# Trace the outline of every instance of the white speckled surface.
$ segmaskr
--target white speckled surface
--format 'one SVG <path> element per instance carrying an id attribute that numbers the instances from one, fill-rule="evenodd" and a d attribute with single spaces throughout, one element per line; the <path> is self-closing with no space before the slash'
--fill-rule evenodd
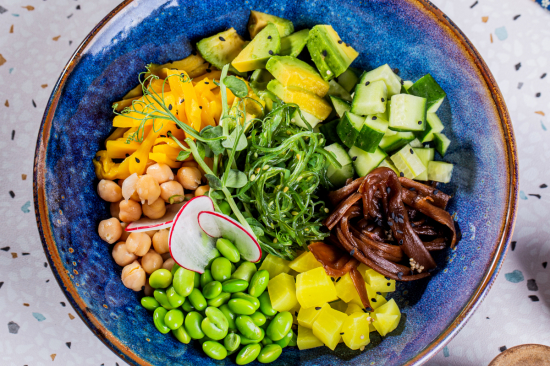
<path id="1" fill-rule="evenodd" d="M 124 365 L 122 361 L 101 343 L 88 329 L 69 306 L 63 306 L 66 300 L 46 263 L 36 226 L 32 203 L 32 172 L 35 141 L 45 105 L 59 74 L 76 47 L 99 20 L 119 3 L 115 0 L 32 0 L 28 1 L 0 0 L 0 169 L 0 223 L 0 365 Z M 433 0 L 462 30 L 479 50 L 495 76 L 506 100 L 514 125 L 519 151 L 521 183 L 521 197 L 514 239 L 517 243 L 509 253 L 497 280 L 488 296 L 457 337 L 428 364 L 433 365 L 485 365 L 500 352 L 500 348 L 527 343 L 550 344 L 550 269 L 543 266 L 543 262 L 550 262 L 550 227 L 546 221 L 549 214 L 550 188 L 541 188 L 542 183 L 550 185 L 550 120 L 544 113 L 550 114 L 550 77 L 540 78 L 545 73 L 550 73 L 550 13 L 529 0 Z"/>

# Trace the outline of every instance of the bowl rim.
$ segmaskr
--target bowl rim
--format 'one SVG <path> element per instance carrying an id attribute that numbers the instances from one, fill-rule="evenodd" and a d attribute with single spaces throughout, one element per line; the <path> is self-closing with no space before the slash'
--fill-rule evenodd
<path id="1" fill-rule="evenodd" d="M 492 254 L 492 260 L 471 297 L 451 324 L 427 346 L 415 356 L 408 360 L 404 365 L 421 365 L 430 359 L 452 340 L 469 319 L 491 288 L 500 270 L 507 253 L 517 215 L 519 174 L 518 167 L 517 147 L 510 117 L 501 92 L 490 70 L 472 43 L 453 21 L 428 0 L 405 0 L 437 22 L 457 44 L 473 66 L 477 69 L 490 92 L 500 119 L 503 135 L 503 142 L 506 148 L 508 188 L 507 206 L 505 216 L 500 229 L 500 237 Z M 52 272 L 74 310 L 93 333 L 109 348 L 117 355 L 126 361 L 139 365 L 153 365 L 141 358 L 108 331 L 86 305 L 80 297 L 61 260 L 53 237 L 48 214 L 45 191 L 45 161 L 51 126 L 61 94 L 67 80 L 82 56 L 83 51 L 88 47 L 97 34 L 109 21 L 135 0 L 124 0 L 104 17 L 81 42 L 65 66 L 52 91 L 41 122 L 36 145 L 33 174 L 33 194 L 36 219 L 41 241 Z"/>

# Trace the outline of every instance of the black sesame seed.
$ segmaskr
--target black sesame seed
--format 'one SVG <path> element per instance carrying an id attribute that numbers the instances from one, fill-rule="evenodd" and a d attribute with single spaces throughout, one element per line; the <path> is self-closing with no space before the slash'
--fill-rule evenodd
<path id="1" fill-rule="evenodd" d="M 338 277 L 335 282 L 336 282 L 336 283 L 340 281 L 341 277 Z"/>
<path id="2" fill-rule="evenodd" d="M 344 332 L 341 332 L 340 335 L 344 335 Z"/>
<path id="3" fill-rule="evenodd" d="M 182 102 L 183 104 L 185 100 L 183 98 L 180 100 L 180 105 Z"/>
<path id="4" fill-rule="evenodd" d="M 418 121 L 418 124 L 421 125 L 422 123 L 422 121 Z"/>
<path id="5" fill-rule="evenodd" d="M 350 255 L 353 256 L 355 252 L 355 249 L 353 249 L 350 251 Z"/>
<path id="6" fill-rule="evenodd" d="M 400 81 L 401 85 L 404 85 L 404 81 L 401 79 Z"/>
<path id="7" fill-rule="evenodd" d="M 377 292 L 376 291 L 377 295 L 381 295 L 381 292 Z"/>
<path id="8" fill-rule="evenodd" d="M 210 82 L 205 82 L 204 84 L 208 85 L 209 83 Z"/>
<path id="9" fill-rule="evenodd" d="M 351 160 L 354 161 L 357 159 L 357 156 L 354 156 L 354 158 L 353 156 Z"/>
<path id="10" fill-rule="evenodd" d="M 351 46 L 347 43 L 346 42 L 346 47 L 350 47 Z"/>
<path id="11" fill-rule="evenodd" d="M 316 310 L 321 310 L 321 307 L 315 307 Z"/>
<path id="12" fill-rule="evenodd" d="M 173 108 L 171 104 L 169 104 L 168 109 L 171 110 L 173 109 L 171 108 Z"/>
<path id="13" fill-rule="evenodd" d="M 400 239 L 399 241 L 399 245 L 403 245 L 403 239 Z M 389 285 L 389 284 L 388 283 L 388 285 Z"/>
<path id="14" fill-rule="evenodd" d="M 131 156 L 127 153 L 124 155 L 127 157 Z"/>
<path id="15" fill-rule="evenodd" d="M 415 188 L 413 187 L 408 190 L 412 191 L 415 191 Z"/>
<path id="16" fill-rule="evenodd" d="M 327 56 L 327 52 L 328 51 L 324 50 L 322 52 L 323 57 L 326 57 Z"/>
<path id="17" fill-rule="evenodd" d="M 432 192 L 434 196 L 435 195 L 436 195 L 440 192 L 437 190 L 435 190 Z"/>
<path id="18" fill-rule="evenodd" d="M 369 312 L 373 311 L 372 307 L 368 307 L 364 309 L 365 312 Z"/>
<path id="19" fill-rule="evenodd" d="M 219 36 L 219 38 L 221 41 L 225 41 L 225 39 L 221 36 Z"/>
<path id="20" fill-rule="evenodd" d="M 378 301 L 374 298 L 371 298 L 371 302 L 376 302 Z"/>
<path id="21" fill-rule="evenodd" d="M 388 281 L 387 286 L 391 286 L 391 282 L 390 284 Z"/>
<path id="22" fill-rule="evenodd" d="M 269 50 L 269 54 L 272 55 L 274 54 L 272 50 Z"/>
<path id="23" fill-rule="evenodd" d="M 135 156 L 135 161 L 138 163 L 140 163 L 140 160 L 136 157 Z"/>
<path id="24" fill-rule="evenodd" d="M 390 186 L 389 188 L 388 186 L 386 189 L 387 194 L 390 194 L 391 190 Z M 393 212 L 392 213 L 393 215 Z"/>
<path id="25" fill-rule="evenodd" d="M 335 280 L 332 276 L 331 278 L 332 282 L 335 282 Z"/>
<path id="26" fill-rule="evenodd" d="M 338 43 L 341 44 L 344 42 L 342 40 L 338 40 Z"/>
<path id="27" fill-rule="evenodd" d="M 404 233 L 400 230 L 396 230 L 396 233 L 401 234 L 402 234 Z"/>
<path id="28" fill-rule="evenodd" d="M 412 154 L 414 154 L 414 152 L 412 148 L 410 150 L 411 155 Z"/>
<path id="29" fill-rule="evenodd" d="M 385 102 L 385 98 L 381 98 L 381 101 L 384 102 Z"/>
<path id="30" fill-rule="evenodd" d="M 200 106 L 199 107 L 202 111 L 202 106 Z"/>
<path id="31" fill-rule="evenodd" d="M 269 37 L 268 35 L 268 39 L 272 39 L 272 38 L 271 34 Z"/>
<path id="32" fill-rule="evenodd" d="M 373 116 L 372 119 L 373 120 L 377 120 L 377 116 Z"/>
<path id="33" fill-rule="evenodd" d="M 171 130 L 170 129 L 167 133 L 167 134 L 171 134 Z"/>
<path id="34" fill-rule="evenodd" d="M 402 172 L 400 172 L 400 177 L 404 177 L 404 173 Z"/>
<path id="35" fill-rule="evenodd" d="M 384 278 L 389 281 L 391 279 L 389 277 L 385 276 Z"/>
<path id="36" fill-rule="evenodd" d="M 212 70 L 208 68 L 207 70 L 206 68 L 206 72 L 209 73 L 212 71 Z"/>
<path id="37" fill-rule="evenodd" d="M 389 221 L 388 220 L 388 224 L 391 228 L 393 226 L 393 222 Z"/>
<path id="38" fill-rule="evenodd" d="M 397 275 L 400 280 L 402 279 L 403 273 L 402 272 L 398 272 Z"/>
<path id="39" fill-rule="evenodd" d="M 370 81 L 367 81 L 365 84 L 365 86 L 368 86 L 370 83 Z"/>
<path id="40" fill-rule="evenodd" d="M 176 127 L 178 130 L 182 128 L 180 126 L 176 124 Z"/>

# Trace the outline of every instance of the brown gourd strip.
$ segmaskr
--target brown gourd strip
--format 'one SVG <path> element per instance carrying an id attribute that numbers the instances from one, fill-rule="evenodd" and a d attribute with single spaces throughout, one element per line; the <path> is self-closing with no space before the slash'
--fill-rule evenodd
<path id="1" fill-rule="evenodd" d="M 426 197 L 430 197 L 433 201 L 434 205 L 442 209 L 446 208 L 447 204 L 451 197 L 448 195 L 440 191 L 429 186 L 404 177 L 400 177 L 399 180 L 401 184 L 405 189 L 409 190 L 412 188 L 422 196 Z"/>

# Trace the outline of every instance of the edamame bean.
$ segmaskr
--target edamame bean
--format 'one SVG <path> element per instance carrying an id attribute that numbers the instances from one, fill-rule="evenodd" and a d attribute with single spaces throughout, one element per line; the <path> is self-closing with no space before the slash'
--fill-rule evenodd
<path id="1" fill-rule="evenodd" d="M 253 362 L 258 356 L 261 350 L 261 346 L 258 344 L 249 344 L 242 348 L 240 352 L 238 354 L 236 359 L 236 363 L 239 365 L 244 365 Z"/>
<path id="2" fill-rule="evenodd" d="M 266 290 L 269 280 L 269 272 L 266 270 L 258 270 L 253 276 L 250 282 L 249 289 L 249 294 L 254 297 L 259 297 Z"/>
<path id="3" fill-rule="evenodd" d="M 190 302 L 188 298 L 187 297 L 182 305 L 183 310 L 187 312 L 195 311 L 196 310 Z"/>
<path id="4" fill-rule="evenodd" d="M 292 337 L 288 344 L 288 346 L 297 346 L 297 337 L 296 333 L 294 333 L 291 329 L 292 335 Z"/>
<path id="5" fill-rule="evenodd" d="M 217 257 L 212 263 L 211 269 L 212 277 L 217 281 L 223 282 L 231 277 L 231 262 L 227 258 L 221 257 Z"/>
<path id="6" fill-rule="evenodd" d="M 224 339 L 224 345 L 227 350 L 227 351 L 231 352 L 237 350 L 240 345 L 241 339 L 239 335 L 235 333 L 229 333 Z"/>
<path id="7" fill-rule="evenodd" d="M 261 338 L 262 331 L 253 321 L 251 317 L 244 315 L 240 315 L 235 319 L 235 323 L 238 330 L 243 336 L 252 340 L 257 340 Z"/>
<path id="8" fill-rule="evenodd" d="M 258 300 L 260 301 L 260 310 L 263 314 L 267 316 L 267 317 L 276 315 L 277 311 L 273 309 L 270 298 L 268 292 L 263 291 L 265 292 L 263 294 L 259 296 Z"/>
<path id="9" fill-rule="evenodd" d="M 231 310 L 232 311 L 236 314 L 243 315 L 250 315 L 254 313 L 255 311 L 253 304 L 246 300 L 241 298 L 235 298 L 237 299 L 233 299 L 229 300 L 228 305 Z"/>
<path id="10" fill-rule="evenodd" d="M 175 330 L 179 328 L 183 325 L 184 319 L 184 315 L 182 311 L 177 309 L 172 309 L 166 313 L 164 320 L 165 325 L 169 327 L 171 330 Z"/>
<path id="11" fill-rule="evenodd" d="M 200 284 L 203 289 L 206 285 L 214 280 L 209 269 L 207 269 L 200 277 Z"/>
<path id="12" fill-rule="evenodd" d="M 194 280 L 194 288 L 199 288 L 200 286 L 200 275 L 197 273 L 195 273 Z"/>
<path id="13" fill-rule="evenodd" d="M 282 353 L 282 349 L 279 345 L 275 344 L 272 344 L 265 346 L 260 352 L 257 358 L 258 361 L 262 363 L 269 363 L 275 361 Z"/>
<path id="14" fill-rule="evenodd" d="M 206 316 L 203 320 L 201 324 L 201 328 L 206 335 L 213 340 L 220 340 L 224 338 L 227 334 L 228 330 L 228 321 L 223 313 L 218 309 L 214 307 L 208 307 L 205 312 Z"/>
<path id="15" fill-rule="evenodd" d="M 278 313 L 270 323 L 266 331 L 268 337 L 275 342 L 283 338 L 290 331 L 292 324 L 293 319 L 291 313 L 287 311 Z"/>
<path id="16" fill-rule="evenodd" d="M 171 270 L 171 274 L 174 276 L 176 271 L 180 268 L 182 268 L 176 263 L 175 263 L 172 268 Z"/>
<path id="17" fill-rule="evenodd" d="M 202 344 L 202 348 L 205 353 L 210 357 L 217 360 L 221 360 L 227 357 L 227 351 L 224 347 L 224 346 L 217 342 L 213 341 L 207 341 Z"/>
<path id="18" fill-rule="evenodd" d="M 260 312 L 257 311 L 250 316 L 255 324 L 258 326 L 261 326 L 265 324 L 266 323 L 266 319 L 265 315 Z"/>
<path id="19" fill-rule="evenodd" d="M 207 341 L 213 341 L 213 340 L 209 338 L 209 337 L 205 335 L 204 337 L 198 340 L 198 341 L 201 345 L 201 347 L 203 343 Z"/>
<path id="20" fill-rule="evenodd" d="M 234 263 L 237 263 L 240 259 L 240 254 L 238 250 L 232 242 L 224 238 L 219 238 L 216 243 L 216 247 L 222 255 L 230 261 Z"/>
<path id="21" fill-rule="evenodd" d="M 194 288 L 191 292 L 187 298 L 188 298 L 191 304 L 196 310 L 200 311 L 204 310 L 207 306 L 207 304 L 206 300 L 200 290 L 196 288 Z"/>
<path id="22" fill-rule="evenodd" d="M 261 340 L 263 341 L 261 342 L 263 346 L 269 345 L 270 344 L 274 344 L 272 343 L 274 342 L 267 337 L 263 337 L 265 338 Z"/>
<path id="23" fill-rule="evenodd" d="M 216 258 L 221 257 L 221 254 L 218 249 L 214 248 L 213 248 L 211 252 L 209 263 L 208 262 L 207 268 L 210 268 L 213 262 Z"/>
<path id="24" fill-rule="evenodd" d="M 234 330 L 238 329 L 236 327 L 235 320 L 237 316 L 236 314 L 232 312 L 226 304 L 224 304 L 219 307 L 219 309 L 224 315 L 228 322 L 228 329 L 230 330 Z"/>
<path id="25" fill-rule="evenodd" d="M 255 265 L 253 263 L 249 262 L 243 262 L 236 270 L 232 275 L 231 278 L 236 279 L 241 279 L 245 281 L 249 282 L 254 274 L 257 270 Z"/>
<path id="26" fill-rule="evenodd" d="M 229 279 L 231 280 L 224 281 L 222 285 L 222 288 L 224 292 L 234 293 L 239 292 L 245 291 L 248 288 L 249 284 L 247 281 L 239 279 Z"/>
<path id="27" fill-rule="evenodd" d="M 158 307 L 160 306 L 159 302 L 153 297 L 148 296 L 141 298 L 141 305 L 148 310 L 153 311 Z"/>
<path id="28" fill-rule="evenodd" d="M 289 345 L 290 342 L 293 336 L 293 333 L 291 329 L 282 339 L 273 342 L 279 345 L 283 348 L 284 348 Z"/>
<path id="29" fill-rule="evenodd" d="M 171 306 L 169 302 L 166 293 L 167 292 L 163 289 L 156 289 L 153 294 L 155 299 L 159 302 L 161 306 L 168 310 L 170 310 L 174 308 L 175 307 Z"/>
<path id="30" fill-rule="evenodd" d="M 171 272 L 165 269 L 158 269 L 153 272 L 149 278 L 149 285 L 153 288 L 157 289 L 162 288 L 167 288 L 172 282 L 172 276 Z"/>
<path id="31" fill-rule="evenodd" d="M 208 300 L 207 304 L 210 306 L 217 307 L 219 307 L 224 304 L 230 300 L 230 296 L 231 294 L 224 292 L 221 293 L 221 294 L 216 297 L 212 299 Z"/>
<path id="32" fill-rule="evenodd" d="M 235 298 L 239 298 L 244 299 L 250 302 L 254 306 L 255 310 L 258 310 L 260 306 L 260 304 L 259 300 L 255 297 L 249 295 L 242 292 L 240 292 L 232 294 L 232 299 Z"/>
<path id="33" fill-rule="evenodd" d="M 182 296 L 177 293 L 173 286 L 170 286 L 166 291 L 167 298 L 169 303 L 172 307 L 176 308 L 180 306 L 184 303 L 185 299 L 186 298 Z"/>
<path id="34" fill-rule="evenodd" d="M 185 318 L 184 325 L 187 332 L 192 339 L 202 339 L 205 335 L 201 328 L 201 324 L 204 317 L 199 313 L 195 311 L 191 311 L 193 312 L 188 313 Z"/>
<path id="35" fill-rule="evenodd" d="M 244 345 L 252 344 L 261 343 L 265 337 L 265 332 L 264 330 L 260 328 L 261 332 L 260 338 L 258 339 L 251 339 L 241 335 L 241 344 Z"/>
<path id="36" fill-rule="evenodd" d="M 222 213 L 226 215 L 230 215 L 232 211 L 230 206 L 228 202 L 224 200 L 222 200 L 218 202 L 218 206 Z"/>
<path id="37" fill-rule="evenodd" d="M 162 334 L 166 334 L 166 333 L 170 332 L 170 328 L 164 323 L 164 319 L 167 312 L 168 312 L 165 308 L 161 307 L 157 307 L 159 308 L 156 308 L 153 314 L 153 320 L 156 327 Z"/>
<path id="38" fill-rule="evenodd" d="M 205 298 L 208 299 L 212 299 L 220 295 L 222 291 L 222 284 L 218 281 L 212 281 L 205 286 L 203 287 L 202 292 Z"/>
<path id="39" fill-rule="evenodd" d="M 184 325 L 174 330 L 172 330 L 172 334 L 174 335 L 176 339 L 182 343 L 187 344 L 191 341 L 191 337 L 190 336 L 185 329 Z"/>
<path id="40" fill-rule="evenodd" d="M 184 268 L 179 268 L 175 273 L 173 281 L 173 285 L 177 293 L 182 296 L 186 297 L 190 294 L 194 287 L 194 283 L 195 273 Z"/>

